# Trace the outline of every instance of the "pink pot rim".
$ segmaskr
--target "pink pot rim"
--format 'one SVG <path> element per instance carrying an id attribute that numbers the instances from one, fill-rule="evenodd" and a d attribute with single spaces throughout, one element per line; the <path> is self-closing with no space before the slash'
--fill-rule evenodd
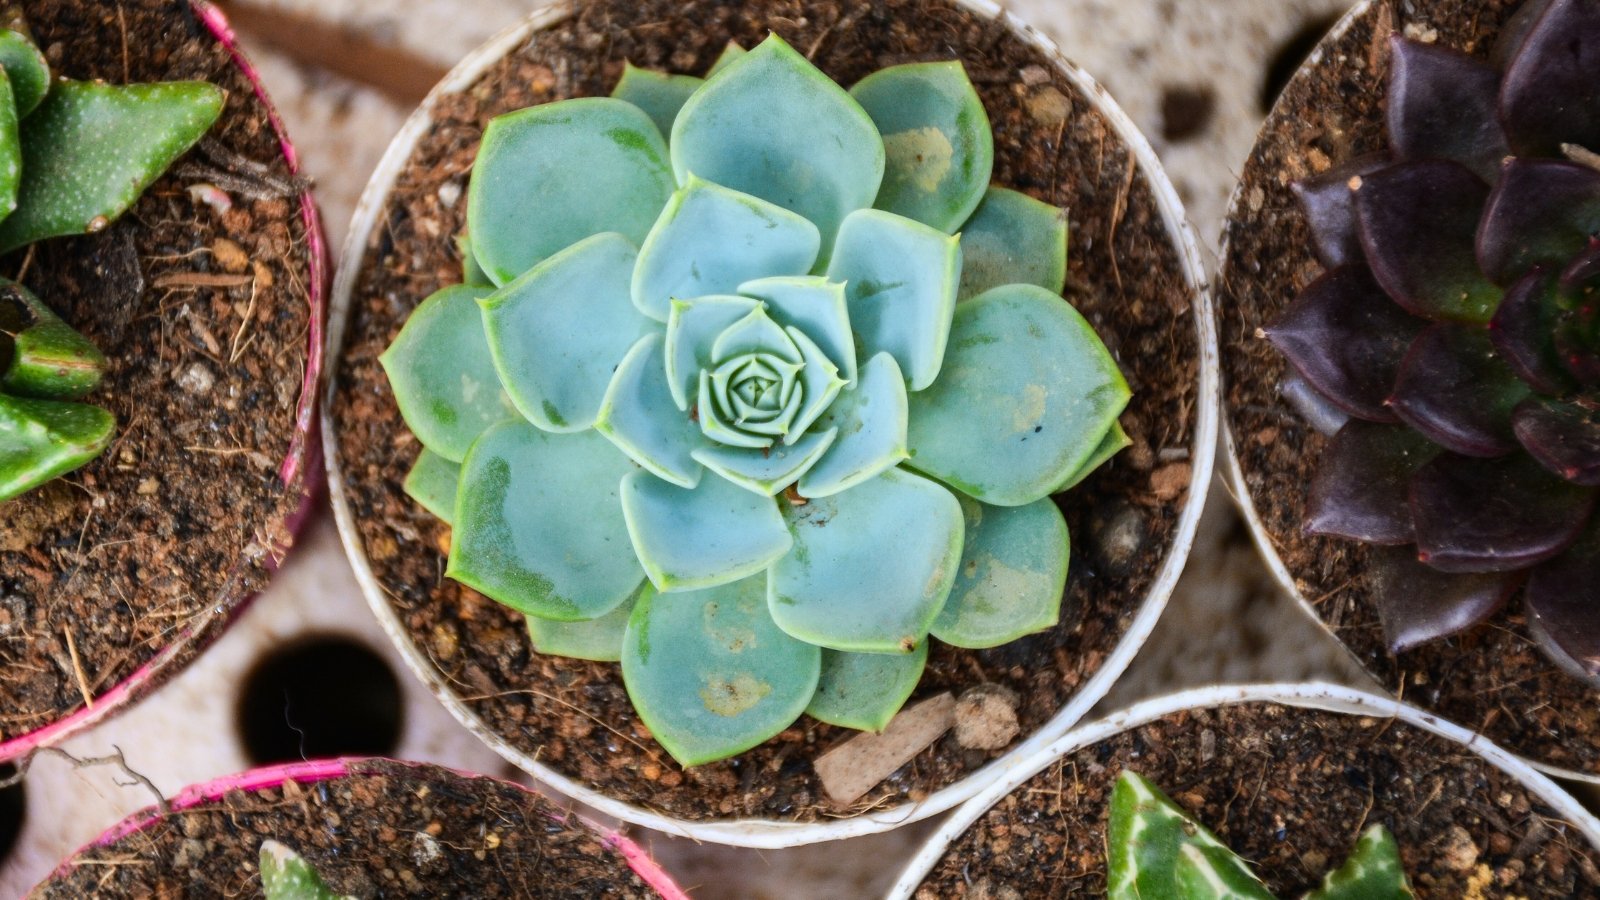
<path id="1" fill-rule="evenodd" d="M 319 213 L 310 189 L 300 194 L 301 218 L 306 232 L 310 262 L 307 292 L 309 310 L 308 351 L 291 444 L 279 470 L 279 479 L 288 486 L 303 476 L 322 471 L 322 441 L 316 415 L 317 385 L 321 375 L 329 265 L 328 249 Z M 253 594 L 234 605 L 225 623 L 203 644 L 195 645 L 195 628 L 183 628 L 158 654 L 85 707 L 17 737 L 0 742 L 0 763 L 13 760 L 61 741 L 117 713 L 148 690 L 171 661 L 190 648 L 198 650 L 216 639 L 254 599 Z M 189 0 L 198 17 L 249 80 L 277 136 L 287 168 L 292 175 L 301 172 L 300 158 L 256 70 L 238 43 L 237 37 L 222 12 L 207 0 Z M 284 520 L 292 543 L 314 514 L 315 500 L 323 481 L 305 483 L 298 507 Z M 269 573 L 278 570 L 288 547 L 281 553 L 269 555 L 265 563 Z"/>

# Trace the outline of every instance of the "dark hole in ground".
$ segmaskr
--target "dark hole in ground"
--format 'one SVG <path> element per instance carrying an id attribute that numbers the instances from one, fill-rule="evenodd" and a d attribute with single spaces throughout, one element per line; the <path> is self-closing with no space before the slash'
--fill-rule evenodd
<path id="1" fill-rule="evenodd" d="M 19 783 L 12 786 L 0 789 L 0 865 L 7 860 L 16 846 L 24 824 L 26 805 L 24 784 Z M 0 764 L 0 782 L 13 777 L 16 773 L 16 766 L 9 764 Z"/>
<path id="2" fill-rule="evenodd" d="M 1163 138 L 1172 143 L 1187 141 L 1199 136 L 1209 124 L 1213 114 L 1216 100 L 1214 90 L 1207 86 L 1195 87 L 1169 86 L 1163 92 L 1161 102 L 1162 128 Z"/>
<path id="3" fill-rule="evenodd" d="M 1284 88 L 1300 66 L 1310 55 L 1320 40 L 1339 19 L 1339 14 L 1331 14 L 1308 22 L 1283 43 L 1268 62 L 1260 97 L 1260 108 L 1263 113 L 1269 112 Z"/>
<path id="4" fill-rule="evenodd" d="M 260 660 L 247 678 L 238 703 L 237 720 L 246 755 L 255 765 L 348 755 L 389 755 L 397 748 L 403 720 L 399 682 L 389 665 L 368 647 L 349 638 L 325 636 L 306 639 L 277 649 Z"/>

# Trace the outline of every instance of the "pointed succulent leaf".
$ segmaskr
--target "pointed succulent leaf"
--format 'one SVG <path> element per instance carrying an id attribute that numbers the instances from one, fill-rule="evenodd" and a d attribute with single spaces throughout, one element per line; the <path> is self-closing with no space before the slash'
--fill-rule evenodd
<path id="1" fill-rule="evenodd" d="M 1528 0 L 1518 7 L 1500 28 L 1490 52 L 1489 60 L 1499 71 L 1504 71 L 1519 52 L 1541 17 L 1554 0 Z"/>
<path id="2" fill-rule="evenodd" d="M 1331 437 L 1353 418 L 1329 398 L 1314 387 L 1296 372 L 1289 372 L 1279 385 L 1279 394 L 1316 432 L 1326 437 Z"/>
<path id="3" fill-rule="evenodd" d="M 1049 492 L 1053 494 L 1074 488 L 1091 475 L 1118 453 L 1132 444 L 1132 439 L 1124 430 L 1119 421 L 1113 421 L 1110 427 L 1091 455 L 1078 470 Z"/>
<path id="4" fill-rule="evenodd" d="M 856 383 L 839 394 L 813 427 L 838 431 L 837 442 L 799 478 L 799 492 L 806 497 L 824 497 L 833 495 L 873 478 L 907 458 L 908 403 L 904 378 L 893 356 L 885 352 L 872 357 L 862 368 Z"/>
<path id="5" fill-rule="evenodd" d="M 948 600 L 930 632 L 945 644 L 974 650 L 995 647 L 1031 633 L 1048 629 L 1057 623 L 1069 564 L 1070 542 L 1066 522 L 1053 500 L 1047 497 L 1022 507 L 993 507 L 959 496 L 964 518 L 965 536 L 959 573 Z"/>
<path id="6" fill-rule="evenodd" d="M 1586 247 L 1590 234 L 1600 231 L 1600 171 L 1574 162 L 1551 159 L 1507 159 L 1477 228 L 1476 251 L 1480 268 L 1490 279 L 1503 284 L 1518 280 L 1534 265 L 1561 265 Z"/>
<path id="7" fill-rule="evenodd" d="M 424 447 L 403 482 L 403 491 L 431 513 L 447 524 L 452 524 L 462 465 L 451 461 Z"/>
<path id="8" fill-rule="evenodd" d="M 1328 271 L 1311 284 L 1262 332 L 1318 392 L 1349 414 L 1374 422 L 1397 421 L 1387 402 L 1408 349 L 1427 324 L 1392 302 L 1363 265 L 1353 264 Z"/>
<path id="9" fill-rule="evenodd" d="M 643 581 L 635 595 L 613 610 L 595 619 L 572 622 L 561 622 L 530 615 L 525 618 L 534 651 L 547 655 L 604 662 L 617 662 L 621 660 L 625 631 L 641 592 L 652 589 Z"/>
<path id="10" fill-rule="evenodd" d="M 1556 360 L 1552 338 L 1554 328 L 1555 288 L 1552 277 L 1543 269 L 1536 266 L 1510 287 L 1490 323 L 1489 336 L 1500 358 L 1523 381 L 1539 393 L 1563 394 L 1570 387 L 1571 377 Z"/>
<path id="11" fill-rule="evenodd" d="M 458 462 L 465 458 L 474 441 L 489 427 L 517 415 L 501 388 L 490 353 L 478 300 L 494 290 L 488 287 L 459 285 L 443 289 L 428 298 L 412 312 L 397 337 L 379 358 L 391 385 L 398 407 L 408 427 L 423 445 L 448 460 Z"/>
<path id="12" fill-rule="evenodd" d="M 735 61 L 746 55 L 747 51 L 736 42 L 730 40 L 725 46 L 717 59 L 707 73 L 706 78 L 708 79 L 720 73 Z"/>
<path id="13" fill-rule="evenodd" d="M 1397 654 L 1432 641 L 1461 633 L 1483 622 L 1500 609 L 1522 583 L 1520 573 L 1446 573 L 1420 562 L 1413 548 L 1383 547 L 1372 553 L 1368 574 L 1388 650 Z"/>
<path id="14" fill-rule="evenodd" d="M 76 235 L 97 231 L 126 211 L 153 181 L 205 134 L 219 117 L 225 95 L 219 87 L 205 82 L 170 82 L 122 86 L 68 81 L 57 82 L 21 131 L 22 171 L 17 210 L 0 223 L 0 252 L 53 236 Z"/>
<path id="15" fill-rule="evenodd" d="M 1549 471 L 1572 483 L 1587 486 L 1600 486 L 1600 411 L 1591 406 L 1541 397 L 1530 397 L 1517 407 L 1513 415 L 1513 427 L 1518 440 L 1527 451 Z"/>
<path id="16" fill-rule="evenodd" d="M 1407 881 L 1396 840 L 1386 827 L 1378 823 L 1364 831 L 1351 855 L 1340 868 L 1326 875 L 1320 888 L 1307 895 L 1305 900 L 1409 900 L 1414 896 Z"/>
<path id="17" fill-rule="evenodd" d="M 870 206 L 879 191 L 885 164 L 882 138 L 866 112 L 840 87 L 775 34 L 735 61 L 688 100 L 674 125 L 671 144 L 672 165 L 681 182 L 691 173 L 798 213 L 816 225 L 821 234 L 822 255 L 817 268 L 825 266 L 841 222 L 853 211 Z M 774 98 L 782 104 L 782 116 L 773 116 Z"/>
<path id="18" fill-rule="evenodd" d="M 1438 322 L 1415 340 L 1401 367 L 1390 404 L 1397 416 L 1433 441 L 1460 454 L 1486 457 L 1504 455 L 1518 448 L 1511 424 L 1512 411 L 1529 393 L 1529 389 L 1498 356 L 1486 328 Z"/>
<path id="19" fill-rule="evenodd" d="M 0 387 L 9 393 L 42 399 L 66 400 L 79 399 L 91 392 L 100 383 L 107 361 L 93 343 L 75 330 L 21 285 L 0 278 Z"/>
<path id="20" fill-rule="evenodd" d="M 861 210 L 849 215 L 841 228 L 828 273 L 829 280 L 845 283 L 850 321 L 864 356 L 886 351 L 895 356 L 913 392 L 923 390 L 936 381 L 943 363 L 956 297 L 962 258 L 960 239 L 901 216 L 877 210 Z"/>
<path id="21" fill-rule="evenodd" d="M 783 512 L 794 540 L 794 549 L 771 567 L 768 596 L 773 618 L 790 636 L 839 651 L 908 654 L 922 643 L 950 593 L 961 556 L 964 529 L 960 505 L 951 493 L 941 486 L 903 470 L 891 469 L 878 477 L 843 492 L 795 506 L 786 503 Z M 887 555 L 872 535 L 894 535 L 895 552 Z"/>
<path id="22" fill-rule="evenodd" d="M 1429 318 L 1471 322 L 1487 322 L 1500 299 L 1500 291 L 1480 274 L 1473 249 L 1478 218 L 1490 191 L 1486 183 L 1461 164 L 1441 159 L 1400 163 L 1365 176 L 1355 197 L 1364 254 L 1379 284 L 1399 304 L 1415 314 Z"/>
<path id="23" fill-rule="evenodd" d="M 704 477 L 692 491 L 669 483 L 643 471 L 635 471 L 621 481 L 622 510 L 637 558 L 657 590 L 669 593 L 702 589 L 731 583 L 763 571 L 790 550 L 792 540 L 772 498 L 759 496 L 721 477 Z"/>
<path id="24" fill-rule="evenodd" d="M 682 188 L 673 195 L 641 248 L 632 283 L 632 299 L 641 312 L 664 323 L 668 318 L 672 301 L 735 292 L 741 283 L 763 276 L 807 274 L 817 259 L 821 239 L 816 226 L 801 216 L 759 198 L 705 181 L 691 173 Z"/>
<path id="25" fill-rule="evenodd" d="M 883 731 L 917 686 L 925 667 L 928 651 L 927 642 L 922 642 L 912 654 L 847 653 L 826 649 L 822 651 L 820 679 L 806 713 L 820 721 L 837 726 L 878 733 Z"/>
<path id="26" fill-rule="evenodd" d="M 801 330 L 790 326 L 787 332 L 801 352 L 804 365 L 799 374 L 804 391 L 803 402 L 796 417 L 789 426 L 783 440 L 785 444 L 794 444 L 830 406 L 846 384 L 838 370 L 821 349 Z"/>
<path id="27" fill-rule="evenodd" d="M 1392 161 L 1388 154 L 1367 154 L 1291 185 L 1309 225 L 1317 255 L 1327 269 L 1334 269 L 1353 263 L 1365 262 L 1360 240 L 1355 201 L 1356 192 L 1366 176 L 1390 165 Z"/>
<path id="28" fill-rule="evenodd" d="M 5 70 L 0 67 L 0 217 L 8 216 L 16 209 L 22 178 L 22 156 L 19 118 L 16 111 L 13 87 Z"/>
<path id="29" fill-rule="evenodd" d="M 1036 286 L 1012 285 L 996 289 L 957 308 L 943 373 L 932 387 L 910 397 L 909 465 L 993 506 L 1017 506 L 1033 502 L 1083 468 L 1131 395 L 1112 357 L 1087 321 L 1062 298 Z"/>
<path id="30" fill-rule="evenodd" d="M 1597 490 L 1571 484 L 1554 476 L 1529 457 L 1520 453 L 1497 459 L 1477 459 L 1444 453 L 1422 468 L 1411 481 L 1410 504 L 1417 531 L 1419 559 L 1443 572 L 1504 572 L 1525 568 L 1557 556 L 1577 539 L 1595 506 Z"/>
<path id="31" fill-rule="evenodd" d="M 536 106 L 495 117 L 485 129 L 468 190 L 467 220 L 476 259 L 497 285 L 506 285 L 551 256 L 587 238 L 606 232 L 618 232 L 635 246 L 644 240 L 675 187 L 664 138 L 646 114 L 631 103 L 611 98 L 579 98 Z"/>
<path id="32" fill-rule="evenodd" d="M 611 97 L 632 103 L 646 113 L 662 135 L 670 135 L 675 118 L 687 99 L 704 83 L 702 79 L 689 76 L 672 74 L 640 68 L 625 61 L 624 71 L 612 93 Z"/>
<path id="33" fill-rule="evenodd" d="M 794 484 L 825 455 L 838 437 L 838 430 L 834 428 L 823 431 L 813 430 L 792 443 L 782 443 L 763 449 L 744 448 L 715 445 L 696 449 L 692 457 L 718 475 L 739 486 L 763 496 L 773 496 Z"/>
<path id="34" fill-rule="evenodd" d="M 991 186 L 976 210 L 961 228 L 961 247 L 963 259 L 958 297 L 963 302 L 997 287 L 1010 284 L 1034 284 L 1058 295 L 1064 290 L 1067 271 L 1068 219 L 1065 211 L 1016 191 Z"/>
<path id="35" fill-rule="evenodd" d="M 8 500 L 82 466 L 100 455 L 108 445 L 115 432 L 115 418 L 106 410 L 86 404 L 0 395 L 0 501 Z"/>
<path id="36" fill-rule="evenodd" d="M 552 434 L 519 420 L 494 425 L 478 440 L 464 462 L 454 515 L 454 532 L 446 575 L 519 612 L 562 621 L 592 620 L 616 608 L 633 595 L 645 575 L 629 550 L 628 531 L 618 499 L 618 483 L 635 467 L 597 433 Z"/>
<path id="37" fill-rule="evenodd" d="M 1217 883 L 1233 891 L 1215 896 L 1272 900 L 1272 896 L 1243 862 L 1202 825 L 1190 817 L 1155 785 L 1133 771 L 1123 770 L 1113 788 L 1106 838 L 1108 855 L 1107 890 L 1108 900 L 1145 900 L 1208 897 L 1211 893 L 1189 894 L 1184 889 L 1211 880 L 1200 876 L 1209 873 Z M 1190 871 L 1180 886 L 1178 871 L 1186 847 L 1198 851 L 1214 851 L 1184 865 L 1199 867 L 1200 871 Z"/>
<path id="38" fill-rule="evenodd" d="M 619 364 L 599 408 L 594 427 L 634 461 L 658 477 L 684 488 L 692 488 L 699 483 L 703 469 L 694 454 L 710 445 L 700 427 L 673 402 L 667 380 L 661 334 L 649 334 L 639 340 Z"/>
<path id="39" fill-rule="evenodd" d="M 742 319 L 728 328 L 712 342 L 712 358 L 719 361 L 731 359 L 741 354 L 768 354 L 795 365 L 804 361 L 801 352 L 783 326 L 773 321 L 764 306 L 758 306 Z"/>
<path id="40" fill-rule="evenodd" d="M 1486 181 L 1493 182 L 1510 151 L 1496 112 L 1500 75 L 1494 67 L 1451 48 L 1417 42 L 1397 35 L 1392 35 L 1387 114 L 1389 141 L 1396 155 L 1404 159 L 1440 158 L 1461 162 Z"/>
<path id="41" fill-rule="evenodd" d="M 709 296 L 692 299 L 673 301 L 667 324 L 665 340 L 665 370 L 673 400 L 680 410 L 687 411 L 695 398 L 702 370 L 708 369 L 714 365 L 713 347 L 717 338 L 732 325 L 744 319 L 758 308 L 758 302 L 745 297 L 725 296 Z"/>
<path id="42" fill-rule="evenodd" d="M 789 637 L 773 623 L 764 601 L 764 578 L 758 577 L 688 593 L 660 594 L 647 588 L 638 601 L 624 639 L 622 665 L 624 681 L 633 705 L 657 741 L 682 765 L 694 766 L 729 757 L 758 745 L 787 728 L 802 714 L 815 692 L 820 671 L 820 648 Z"/>
<path id="43" fill-rule="evenodd" d="M 1414 473 L 1440 453 L 1442 449 L 1408 427 L 1367 423 L 1357 420 L 1347 424 L 1329 441 L 1309 491 L 1305 529 L 1311 533 L 1385 545 L 1409 544 L 1415 541 L 1415 530 L 1408 506 L 1403 501 Z"/>
<path id="44" fill-rule="evenodd" d="M 882 69 L 864 78 L 849 90 L 880 130 L 887 155 L 886 170 L 874 207 L 921 222 L 946 233 L 954 233 L 972 215 L 989 186 L 993 165 L 993 138 L 985 109 L 959 61 L 903 64 Z"/>
<path id="45" fill-rule="evenodd" d="M 1528 581 L 1526 599 L 1530 628 L 1546 650 L 1564 669 L 1596 686 L 1600 686 L 1600 580 L 1594 576 L 1600 569 L 1600 516 L 1591 523 L 1582 538 L 1562 555 L 1534 570 Z"/>
<path id="46" fill-rule="evenodd" d="M 1228 848 L 1217 846 L 1203 846 L 1191 843 L 1180 847 L 1173 873 L 1177 896 L 1187 900 L 1257 900 L 1271 896 L 1257 877 L 1242 865 L 1241 859 Z"/>
<path id="47" fill-rule="evenodd" d="M 50 90 L 51 75 L 48 63 L 42 51 L 25 35 L 17 30 L 0 28 L 0 64 L 12 91 L 17 119 L 25 118 L 37 108 Z"/>
<path id="48" fill-rule="evenodd" d="M 268 839 L 262 842 L 259 855 L 260 874 L 265 900 L 355 900 L 351 895 L 340 895 L 329 889 L 314 867 L 298 853 L 278 841 Z"/>
<path id="49" fill-rule="evenodd" d="M 738 294 L 762 301 L 773 320 L 787 328 L 796 328 L 812 340 L 847 382 L 854 382 L 857 374 L 856 351 L 844 285 L 818 276 L 764 278 L 744 283 L 738 287 Z"/>
<path id="50" fill-rule="evenodd" d="M 632 244 L 618 233 L 601 233 L 554 254 L 480 302 L 488 345 L 499 379 L 518 410 L 541 429 L 562 432 L 581 431 L 592 427 L 617 365 L 640 338 L 660 327 L 636 311 L 629 296 L 629 280 L 637 254 Z"/>
<path id="51" fill-rule="evenodd" d="M 1600 69 L 1600 8 L 1588 0 L 1554 0 L 1536 20 L 1506 68 L 1500 91 L 1500 116 L 1515 151 L 1522 156 L 1558 156 L 1563 143 L 1592 148 L 1600 146 L 1600 83 L 1594 76 Z"/>
<path id="52" fill-rule="evenodd" d="M 726 365 L 716 373 L 701 370 L 698 398 L 695 410 L 705 435 L 715 443 L 735 447 L 758 449 L 771 447 L 776 441 L 775 433 L 740 429 L 737 410 L 730 407 L 731 392 L 726 375 L 729 370 Z M 789 402 L 779 411 L 774 412 L 771 421 L 759 423 L 764 430 L 781 432 L 797 412 L 801 400 L 800 392 L 792 392 Z M 745 361 L 735 360 L 730 365 L 736 367 L 744 365 Z"/>

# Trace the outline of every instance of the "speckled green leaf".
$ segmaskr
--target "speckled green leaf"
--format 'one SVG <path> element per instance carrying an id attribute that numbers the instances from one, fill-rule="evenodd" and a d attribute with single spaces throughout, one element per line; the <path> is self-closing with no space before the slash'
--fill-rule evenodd
<path id="1" fill-rule="evenodd" d="M 647 582 L 643 582 L 634 596 L 615 609 L 596 619 L 573 622 L 560 622 L 527 615 L 526 621 L 531 641 L 536 652 L 548 655 L 605 662 L 620 662 L 627 624 L 637 603 L 638 593 L 650 589 Z"/>
<path id="2" fill-rule="evenodd" d="M 1099 444 L 1086 462 L 1062 483 L 1051 490 L 1052 494 L 1072 489 L 1097 470 L 1122 450 L 1131 445 L 1132 440 L 1123 429 L 1119 421 L 1114 421 Z"/>
<path id="3" fill-rule="evenodd" d="M 19 118 L 26 117 L 38 107 L 49 91 L 51 75 L 47 60 L 39 48 L 23 34 L 13 29 L 0 29 L 0 65 L 8 79 L 13 92 L 16 113 Z"/>
<path id="4" fill-rule="evenodd" d="M 73 471 L 100 455 L 111 441 L 115 431 L 115 419 L 107 410 L 85 404 L 16 397 L 0 394 L 0 501 L 8 500 L 63 474 Z"/>
<path id="5" fill-rule="evenodd" d="M 461 465 L 424 448 L 408 473 L 403 483 L 405 493 L 431 513 L 448 524 L 452 523 L 461 470 Z"/>
<path id="6" fill-rule="evenodd" d="M 1068 569 L 1070 543 L 1067 525 L 1055 503 L 1048 497 L 1020 507 L 992 507 L 966 497 L 959 497 L 965 521 L 965 539 L 960 569 L 946 605 L 931 629 L 933 636 L 950 645 L 972 649 L 993 648 L 1027 634 L 1053 627 L 1057 622 Z"/>
<path id="7" fill-rule="evenodd" d="M 1305 900 L 1408 900 L 1414 896 L 1402 867 L 1398 846 L 1392 834 L 1381 823 L 1370 827 L 1363 832 L 1353 853 L 1339 869 L 1326 875 L 1320 888 L 1306 895 Z"/>
<path id="8" fill-rule="evenodd" d="M 23 167 L 17 211 L 0 223 L 0 252 L 52 236 L 83 234 L 98 230 L 130 208 L 147 187 L 208 131 L 221 112 L 224 96 L 222 89 L 205 82 L 171 82 L 125 86 L 65 81 L 58 82 L 28 120 L 21 139 Z"/>
<path id="9" fill-rule="evenodd" d="M 842 391 L 812 428 L 838 429 L 839 436 L 834 446 L 802 476 L 799 482 L 800 493 L 807 497 L 827 497 L 871 479 L 907 458 L 907 397 L 904 378 L 893 356 L 885 351 L 867 361 L 854 385 Z"/>
<path id="10" fill-rule="evenodd" d="M 495 283 L 504 286 L 545 259 L 586 238 L 605 232 L 619 232 L 635 245 L 643 241 L 675 186 L 662 133 L 641 109 L 625 101 L 608 98 L 581 98 L 531 107 L 492 119 L 485 131 L 468 190 L 467 220 L 476 258 Z"/>
<path id="11" fill-rule="evenodd" d="M 634 594 L 645 575 L 632 553 L 618 494 L 618 483 L 636 467 L 597 433 L 552 434 L 520 420 L 495 425 L 478 440 L 465 460 L 454 515 L 454 534 L 446 575 L 522 613 L 560 621 L 595 619 L 616 608 Z"/>
<path id="12" fill-rule="evenodd" d="M 1129 390 L 1113 359 L 1088 322 L 1062 298 L 1036 286 L 1009 284 L 957 307 L 942 376 L 930 389 L 911 395 L 909 441 L 912 454 L 908 464 L 979 500 L 998 506 L 1018 506 L 1042 498 L 1083 468 L 1130 397 Z"/>
<path id="13" fill-rule="evenodd" d="M 1203 826 L 1192 819 L 1153 783 L 1132 771 L 1123 770 L 1113 789 L 1106 838 L 1108 859 L 1107 892 L 1108 900 L 1205 900 L 1228 897 L 1275 900 L 1244 863 Z M 1179 867 L 1186 869 L 1180 882 Z"/>
<path id="14" fill-rule="evenodd" d="M 876 208 L 902 215 L 948 233 L 956 232 L 981 202 L 989 185 L 993 164 L 993 141 L 987 114 L 960 61 L 903 64 L 879 70 L 856 84 L 850 91 L 881 131 L 888 158 L 883 183 L 875 202 Z"/>
<path id="15" fill-rule="evenodd" d="M 1175 893 L 1174 900 L 1269 900 L 1272 896 L 1256 876 L 1244 868 L 1241 860 L 1227 848 L 1189 843 L 1179 849 L 1174 872 Z M 1148 895 L 1140 893 L 1141 900 L 1148 900 Z"/>
<path id="16" fill-rule="evenodd" d="M 672 74 L 639 68 L 625 61 L 624 72 L 610 96 L 631 103 L 645 112 L 655 124 L 662 135 L 670 135 L 673 123 L 679 111 L 690 95 L 704 83 L 702 79 L 690 76 Z"/>
<path id="17" fill-rule="evenodd" d="M 636 471 L 622 481 L 622 507 L 637 557 L 657 589 L 667 592 L 692 590 L 730 583 L 765 570 L 771 563 L 789 551 L 792 541 L 772 498 L 759 496 L 719 476 L 704 477 L 693 491 L 671 484 L 643 471 Z"/>
<path id="18" fill-rule="evenodd" d="M 775 626 L 767 612 L 764 578 L 757 576 L 717 587 L 685 593 L 661 594 L 646 588 L 628 624 L 622 656 L 623 678 L 633 705 L 654 737 L 679 763 L 690 767 L 725 758 L 756 746 L 790 726 L 806 708 L 817 686 L 821 649 L 790 637 Z"/>
<path id="19" fill-rule="evenodd" d="M 5 70 L 0 67 L 0 218 L 10 215 L 17 207 L 22 175 L 21 137 L 13 87 Z"/>
<path id="20" fill-rule="evenodd" d="M 916 687 L 925 667 L 928 650 L 925 640 L 911 654 L 847 653 L 831 650 L 823 650 L 820 677 L 816 692 L 806 710 L 807 714 L 825 723 L 865 731 L 882 732 Z"/>
<path id="21" fill-rule="evenodd" d="M 706 78 L 708 79 L 720 73 L 732 63 L 745 55 L 748 51 L 734 41 L 729 41 L 722 52 L 707 73 Z"/>
<path id="22" fill-rule="evenodd" d="M 0 279 L 0 388 L 12 394 L 43 399 L 66 400 L 79 399 L 91 392 L 100 382 L 106 366 L 106 360 L 95 345 L 71 327 L 22 285 Z"/>
<path id="23" fill-rule="evenodd" d="M 1066 280 L 1068 224 L 1065 211 L 1013 190 L 991 187 L 973 215 L 961 228 L 963 263 L 959 296 L 963 302 L 999 286 L 1020 283 L 1037 285 L 1058 295 L 1064 290 Z"/>
<path id="24" fill-rule="evenodd" d="M 631 459 L 657 476 L 684 488 L 693 488 L 702 477 L 702 467 L 693 454 L 711 444 L 688 413 L 678 408 L 669 392 L 661 334 L 649 334 L 639 340 L 618 365 L 600 407 L 595 427 Z"/>
<path id="25" fill-rule="evenodd" d="M 337 894 L 328 888 L 312 865 L 293 850 L 281 843 L 270 839 L 262 842 L 259 857 L 261 881 L 266 900 L 354 900 L 353 896 Z"/>

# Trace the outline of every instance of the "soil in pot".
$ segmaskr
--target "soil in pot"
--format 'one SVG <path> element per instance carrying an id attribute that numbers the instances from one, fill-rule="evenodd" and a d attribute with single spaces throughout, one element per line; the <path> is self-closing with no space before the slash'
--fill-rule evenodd
<path id="1" fill-rule="evenodd" d="M 1600 703 L 1595 690 L 1559 670 L 1535 645 L 1518 600 L 1470 632 L 1395 656 L 1386 651 L 1378 613 L 1365 579 L 1367 546 L 1303 533 L 1307 487 L 1318 468 L 1326 442 L 1278 394 L 1289 367 L 1269 342 L 1254 335 L 1322 271 L 1289 183 L 1384 146 L 1383 107 L 1391 33 L 1398 31 L 1487 59 L 1503 24 L 1522 4 L 1521 0 L 1415 0 L 1404 5 L 1375 2 L 1340 36 L 1324 44 L 1320 63 L 1301 72 L 1287 87 L 1247 163 L 1226 237 L 1228 248 L 1218 286 L 1227 414 L 1247 492 L 1272 544 L 1303 595 L 1330 629 L 1387 688 L 1542 763 L 1600 775 Z"/>
<path id="2" fill-rule="evenodd" d="M 982 765 L 1000 752 L 966 751 L 947 736 L 846 811 L 826 806 L 810 761 L 849 732 L 804 719 L 769 743 L 728 761 L 683 771 L 655 745 L 631 708 L 617 666 L 533 655 L 521 617 L 442 577 L 448 531 L 401 492 L 401 482 L 420 448 L 403 425 L 377 359 L 415 306 L 436 289 L 461 280 L 452 238 L 463 226 L 465 188 L 483 126 L 496 114 L 564 97 L 608 94 L 627 61 L 647 67 L 702 74 L 732 38 L 750 48 L 774 29 L 837 81 L 848 85 L 880 67 L 911 61 L 958 58 L 964 62 L 994 122 L 996 181 L 1070 210 L 1070 299 L 1104 336 L 1135 392 L 1123 422 L 1136 445 L 1060 501 L 1073 533 L 1074 557 L 1059 628 L 988 652 L 957 651 L 936 643 L 916 699 L 986 683 L 1002 684 L 1022 699 L 1017 710 L 1024 733 L 1045 723 L 1094 674 L 1126 630 L 1170 546 L 1190 479 L 1185 456 L 1195 429 L 1199 353 L 1179 257 L 1126 144 L 1044 55 L 1002 26 L 942 0 L 882 0 L 870 4 L 783 0 L 731 5 L 703 0 L 632 3 L 595 0 L 506 56 L 468 90 L 441 99 L 435 120 L 395 184 L 354 290 L 333 415 L 348 498 L 374 573 L 411 639 L 495 735 L 558 772 L 616 799 L 687 820 L 736 816 L 806 821 L 922 798 Z"/>
<path id="3" fill-rule="evenodd" d="M 258 855 L 262 840 L 272 838 L 301 853 L 335 891 L 355 896 L 510 897 L 635 900 L 657 896 L 593 830 L 568 816 L 544 798 L 516 785 L 424 766 L 374 761 L 353 764 L 348 776 L 302 784 L 292 780 L 256 792 L 232 791 L 217 799 L 186 808 L 105 845 L 84 849 L 32 893 L 34 898 L 233 897 L 260 895 Z"/>
<path id="4" fill-rule="evenodd" d="M 1395 720 L 1256 702 L 1174 713 L 1068 754 L 1013 790 L 954 841 L 915 894 L 918 900 L 1016 896 L 1105 896 L 1105 830 L 1112 787 L 1120 770 L 1131 769 L 1152 780 L 1246 860 L 1277 896 L 1296 897 L 1320 885 L 1323 874 L 1343 861 L 1366 826 L 1383 823 L 1395 834 L 1411 885 L 1420 897 L 1577 897 L 1600 891 L 1600 854 L 1513 777 L 1453 742 Z"/>
<path id="5" fill-rule="evenodd" d="M 307 361 L 309 258 L 299 199 L 305 186 L 287 170 L 267 109 L 242 71 L 184 2 L 168 0 L 39 0 L 20 4 L 55 74 L 120 83 L 186 79 L 208 80 L 227 89 L 227 104 L 221 119 L 196 150 L 176 163 L 119 222 L 97 235 L 48 241 L 0 260 L 0 274 L 23 282 L 102 349 L 109 361 L 107 377 L 90 399 L 115 413 L 119 431 L 107 453 L 88 466 L 0 507 L 0 741 L 47 725 L 116 685 L 178 639 L 188 644 L 167 667 L 169 672 L 222 629 L 233 606 L 264 583 L 268 566 L 291 542 L 284 520 L 300 507 L 304 486 L 282 484 L 278 469 L 290 452 Z M 225 191 L 232 208 L 202 201 L 190 189 L 204 183 Z"/>

